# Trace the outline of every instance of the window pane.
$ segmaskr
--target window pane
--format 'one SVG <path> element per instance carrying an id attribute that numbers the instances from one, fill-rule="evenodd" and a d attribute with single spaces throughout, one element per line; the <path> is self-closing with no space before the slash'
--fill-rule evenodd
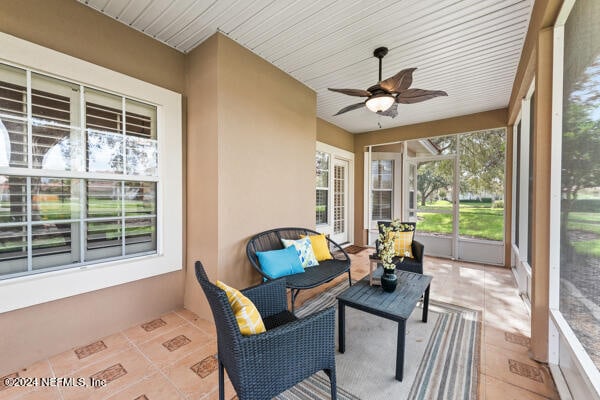
<path id="1" fill-rule="evenodd" d="M 126 245 L 126 249 L 125 251 L 127 255 L 136 253 L 152 251 L 156 250 L 156 218 L 145 218 L 143 219 L 127 219 L 125 225 L 126 238 L 125 236 Z"/>
<path id="2" fill-rule="evenodd" d="M 147 139 L 139 137 L 128 137 L 126 139 L 126 148 L 127 174 L 136 175 L 156 176 L 158 172 L 157 168 L 158 164 L 158 144 L 156 140 Z"/>
<path id="3" fill-rule="evenodd" d="M 597 340 L 600 334 L 600 239 L 600 43 L 600 2 L 577 1 L 565 25 L 565 36 L 562 144 L 561 187 L 562 192 L 560 234 L 560 310 L 596 366 L 600 369 L 600 347 Z"/>
<path id="4" fill-rule="evenodd" d="M 0 276 L 27 271 L 27 226 L 22 226 L 0 227 Z"/>
<path id="5" fill-rule="evenodd" d="M 436 137 L 428 139 L 428 140 L 432 147 L 431 152 L 435 155 L 447 155 L 456 153 L 456 140 L 457 140 L 455 135 L 449 135 L 451 136 Z"/>
<path id="6" fill-rule="evenodd" d="M 88 131 L 87 136 L 87 170 L 90 172 L 97 172 L 118 173 L 123 171 L 123 155 L 122 151 L 123 145 L 123 136 L 119 134 L 92 131 Z"/>
<path id="7" fill-rule="evenodd" d="M 125 182 L 125 216 L 146 215 L 151 215 L 156 214 L 156 183 L 150 182 Z"/>
<path id="8" fill-rule="evenodd" d="M 372 176 L 372 189 L 393 189 L 393 160 L 376 160 L 372 162 L 372 166 L 371 170 Z"/>
<path id="9" fill-rule="evenodd" d="M 79 212 L 79 191 L 78 189 L 79 181 L 75 180 L 55 178 L 43 178 L 31 177 L 32 207 L 32 221 L 39 221 L 77 219 L 80 217 Z"/>
<path id="10" fill-rule="evenodd" d="M 324 189 L 316 189 L 316 224 L 328 224 L 328 190 Z"/>
<path id="11" fill-rule="evenodd" d="M 127 99 L 126 102 L 126 135 L 149 139 L 156 139 L 156 107 L 151 105 L 146 104 Z"/>
<path id="12" fill-rule="evenodd" d="M 0 223 L 7 223 L 26 222 L 27 218 L 27 193 L 26 178 L 12 176 L 0 175 Z"/>
<path id="13" fill-rule="evenodd" d="M 21 69 L 2 64 L 0 64 L 0 115 L 18 117 L 23 118 L 27 118 L 27 92 L 26 88 L 27 84 L 26 71 Z"/>
<path id="14" fill-rule="evenodd" d="M 80 138 L 79 129 L 80 125 L 79 110 L 79 86 L 37 74 L 32 74 L 32 133 L 33 155 L 33 168 L 64 170 L 71 170 L 72 149 L 71 140 L 75 142 Z"/>
<path id="15" fill-rule="evenodd" d="M 329 153 L 317 152 L 316 155 L 316 188 L 329 188 Z"/>
<path id="16" fill-rule="evenodd" d="M 27 123 L 23 121 L 20 121 L 5 117 L 0 117 L 0 167 L 28 167 L 27 154 L 28 148 L 27 141 Z"/>
<path id="17" fill-rule="evenodd" d="M 376 221 L 381 220 L 392 220 L 392 191 L 385 191 L 372 191 L 372 219 Z"/>
<path id="18" fill-rule="evenodd" d="M 87 218 L 113 217 L 122 215 L 121 193 L 122 190 L 120 181 L 96 180 L 91 180 L 87 182 Z"/>
<path id="19" fill-rule="evenodd" d="M 32 239 L 33 269 L 39 269 L 66 265 L 79 262 L 78 240 L 79 236 L 78 231 L 79 227 L 79 223 L 69 223 L 53 224 L 36 225 L 32 225 Z"/>
<path id="20" fill-rule="evenodd" d="M 122 220 L 117 220 L 87 222 L 86 227 L 87 232 L 86 237 L 86 253 L 85 260 L 88 261 L 121 256 L 122 254 Z"/>

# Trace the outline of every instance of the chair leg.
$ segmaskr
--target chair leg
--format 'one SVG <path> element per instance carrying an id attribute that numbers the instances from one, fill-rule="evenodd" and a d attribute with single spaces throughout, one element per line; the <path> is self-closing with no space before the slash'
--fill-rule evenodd
<path id="1" fill-rule="evenodd" d="M 331 389 L 331 398 L 332 400 L 336 400 L 337 398 L 337 391 L 336 378 L 335 369 L 325 369 L 324 371 L 329 378 L 330 379 Z"/>
<path id="2" fill-rule="evenodd" d="M 220 360 L 219 360 L 218 364 L 219 368 L 217 369 L 219 369 L 218 374 L 219 372 L 219 400 L 225 400 L 224 387 L 224 366 Z"/>
<path id="3" fill-rule="evenodd" d="M 349 286 L 352 286 L 351 272 L 352 271 L 348 270 L 348 276 L 349 282 Z"/>

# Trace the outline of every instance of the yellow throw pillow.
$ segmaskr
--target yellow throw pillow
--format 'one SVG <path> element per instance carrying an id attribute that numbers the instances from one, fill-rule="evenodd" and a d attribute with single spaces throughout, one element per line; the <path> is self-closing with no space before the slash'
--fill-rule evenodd
<path id="1" fill-rule="evenodd" d="M 216 285 L 226 292 L 230 304 L 237 321 L 241 334 L 247 336 L 265 332 L 266 330 L 265 326 L 259 312 L 251 300 L 246 297 L 239 291 L 217 280 Z"/>
<path id="2" fill-rule="evenodd" d="M 319 235 L 309 235 L 310 242 L 317 261 L 321 261 L 333 259 L 333 258 L 329 250 L 328 243 L 325 234 L 321 234 Z M 306 237 L 306 235 L 301 235 L 302 238 Z"/>
<path id="3" fill-rule="evenodd" d="M 412 243 L 413 239 L 414 231 L 407 231 L 405 232 L 397 232 L 389 233 L 394 235 L 394 241 L 395 255 L 401 257 L 408 257 L 413 258 L 412 249 Z"/>

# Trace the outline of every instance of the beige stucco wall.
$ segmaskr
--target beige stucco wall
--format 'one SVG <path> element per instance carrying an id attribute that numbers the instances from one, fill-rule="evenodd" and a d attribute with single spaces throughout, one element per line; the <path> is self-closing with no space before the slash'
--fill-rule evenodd
<path id="1" fill-rule="evenodd" d="M 317 122 L 316 126 L 317 132 L 317 141 L 342 149 L 350 152 L 354 152 L 354 135 L 347 131 L 320 118 L 317 118 Z"/>
<path id="2" fill-rule="evenodd" d="M 197 74 L 203 74 L 206 80 L 215 79 L 216 92 L 211 84 L 207 91 L 201 90 L 202 84 L 190 85 L 188 95 L 189 147 L 188 178 L 189 186 L 188 199 L 190 211 L 188 215 L 188 267 L 198 258 L 205 263 L 211 277 L 241 288 L 259 282 L 258 276 L 249 264 L 245 252 L 246 243 L 250 236 L 263 230 L 284 226 L 299 226 L 314 227 L 314 165 L 316 134 L 316 96 L 313 91 L 283 72 L 221 34 L 217 34 L 190 55 L 189 82 L 195 81 Z M 211 316 L 195 277 L 190 272 L 187 276 L 185 306 L 203 316 Z M 212 122 L 202 130 L 194 124 L 206 114 L 217 115 L 216 132 Z M 202 212 L 192 213 L 197 198 L 205 199 L 207 205 L 215 203 Z M 198 155 L 193 155 L 195 143 L 204 147 Z M 211 161 L 195 162 L 192 157 L 200 158 L 209 156 Z M 215 56 L 218 65 L 215 71 L 213 64 Z"/>
<path id="3" fill-rule="evenodd" d="M 82 345 L 181 306 L 183 302 L 183 272 L 175 272 L 56 301 L 0 314 L 0 376 L 44 358 L 66 350 L 76 345 Z M 181 93 L 184 88 L 184 55 L 75 1 L 67 0 L 1 0 L 0 5 L 0 29 L 4 32 L 24 39 Z"/>
<path id="4" fill-rule="evenodd" d="M 355 135 L 354 148 L 356 166 L 364 166 L 364 152 L 365 146 L 420 138 L 482 130 L 506 126 L 507 116 L 507 108 L 479 113 L 417 124 L 363 133 Z M 355 170 L 354 192 L 355 200 L 354 224 L 355 228 L 354 238 L 356 244 L 363 245 L 367 244 L 367 231 L 364 226 L 363 210 L 364 206 L 364 168 L 358 167 Z"/>

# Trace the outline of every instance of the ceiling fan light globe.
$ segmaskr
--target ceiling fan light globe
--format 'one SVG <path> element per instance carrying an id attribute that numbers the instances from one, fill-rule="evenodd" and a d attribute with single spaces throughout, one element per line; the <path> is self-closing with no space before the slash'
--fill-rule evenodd
<path id="1" fill-rule="evenodd" d="M 386 94 L 383 95 L 373 96 L 369 98 L 366 102 L 366 107 L 373 112 L 382 112 L 387 110 L 394 104 L 395 100 L 394 96 Z"/>

